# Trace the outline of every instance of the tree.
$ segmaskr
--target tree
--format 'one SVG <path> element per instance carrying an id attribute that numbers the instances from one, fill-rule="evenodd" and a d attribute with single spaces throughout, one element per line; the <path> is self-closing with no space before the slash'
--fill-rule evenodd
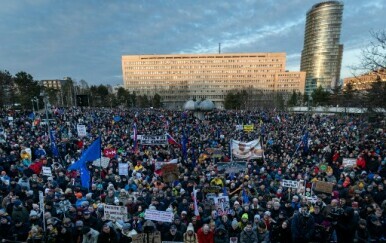
<path id="1" fill-rule="evenodd" d="M 320 86 L 316 89 L 315 89 L 311 95 L 313 100 L 313 103 L 316 105 L 326 105 L 328 103 L 330 94 L 328 91 L 324 90 L 322 86 Z"/>
<path id="2" fill-rule="evenodd" d="M 239 92 L 235 93 L 232 91 L 228 93 L 227 94 L 224 99 L 224 105 L 225 109 L 240 109 L 241 105 L 242 105 L 242 101 Z"/>
<path id="3" fill-rule="evenodd" d="M 299 99 L 301 95 L 300 93 L 297 93 L 294 89 L 290 97 L 290 98 L 287 103 L 288 106 L 294 106 L 298 105 Z"/>
<path id="4" fill-rule="evenodd" d="M 153 98 L 153 107 L 156 108 L 161 108 L 162 106 L 161 100 L 161 96 L 157 93 L 156 93 Z"/>
<path id="5" fill-rule="evenodd" d="M 341 104 L 342 91 L 342 87 L 341 85 L 337 85 L 331 90 L 332 92 L 330 96 L 330 102 L 329 102 L 331 105 L 336 106 Z"/>
<path id="6" fill-rule="evenodd" d="M 71 77 L 67 77 L 66 76 L 65 81 L 62 87 L 63 98 L 64 106 L 70 107 L 68 106 L 74 106 L 75 102 L 74 97 L 74 82 Z"/>
<path id="7" fill-rule="evenodd" d="M 25 72 L 21 71 L 16 74 L 14 80 L 15 83 L 17 88 L 16 97 L 17 102 L 21 104 L 21 106 L 25 108 L 28 107 L 32 107 L 31 99 L 35 96 L 39 98 L 41 89 L 38 82 L 33 79 L 32 75 L 29 74 Z"/>
<path id="8" fill-rule="evenodd" d="M 364 96 L 365 101 L 367 105 L 367 107 L 372 108 L 385 108 L 386 110 L 386 82 L 382 82 L 382 81 L 378 75 L 376 82 L 371 83 L 371 88 L 367 90 L 367 91 Z"/>
<path id="9" fill-rule="evenodd" d="M 5 105 L 10 105 L 14 103 L 15 103 L 15 94 L 16 88 L 12 75 L 6 70 L 2 71 L 0 71 L 0 107 L 2 107 Z"/>
<path id="10" fill-rule="evenodd" d="M 361 57 L 360 64 L 353 68 L 362 72 L 367 72 L 371 71 L 376 72 L 382 69 L 386 69 L 386 30 L 380 30 L 378 31 L 372 31 L 370 32 L 372 39 L 366 48 L 362 49 L 361 53 Z"/>

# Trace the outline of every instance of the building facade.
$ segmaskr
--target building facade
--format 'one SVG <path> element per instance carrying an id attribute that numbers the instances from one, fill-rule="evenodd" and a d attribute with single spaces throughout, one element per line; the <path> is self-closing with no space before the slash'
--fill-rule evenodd
<path id="1" fill-rule="evenodd" d="M 61 90 L 61 89 L 66 81 L 67 80 L 52 79 L 54 80 L 42 80 L 40 81 L 42 86 L 44 87 L 53 89 L 57 90 Z"/>
<path id="2" fill-rule="evenodd" d="M 343 3 L 336 1 L 326 1 L 314 5 L 307 13 L 305 29 L 304 45 L 301 57 L 301 65 L 300 70 L 306 72 L 306 83 L 305 92 L 310 95 L 317 87 L 321 86 L 326 89 L 330 89 L 336 86 L 340 79 L 341 64 L 342 60 L 343 46 L 340 42 L 340 37 L 342 21 L 343 7 Z"/>
<path id="3" fill-rule="evenodd" d="M 359 76 L 355 77 L 349 77 L 344 79 L 344 83 L 343 86 L 344 90 L 346 88 L 348 84 L 351 84 L 353 89 L 356 90 L 366 90 L 371 88 L 371 84 L 377 81 L 377 79 L 381 80 L 382 82 L 386 82 L 386 69 L 381 69 L 376 72 L 369 72 Z"/>
<path id="4" fill-rule="evenodd" d="M 230 54 L 187 54 L 165 55 L 128 55 L 122 56 L 122 63 L 123 81 L 125 89 L 138 95 L 154 96 L 157 92 L 162 98 L 162 102 L 169 107 L 176 108 L 182 108 L 182 106 L 188 99 L 198 100 L 209 99 L 213 101 L 217 107 L 221 108 L 226 94 L 232 90 L 244 90 L 277 91 L 290 92 L 295 91 L 303 93 L 305 85 L 305 72 L 285 72 L 286 57 L 286 53 L 232 53 Z"/>

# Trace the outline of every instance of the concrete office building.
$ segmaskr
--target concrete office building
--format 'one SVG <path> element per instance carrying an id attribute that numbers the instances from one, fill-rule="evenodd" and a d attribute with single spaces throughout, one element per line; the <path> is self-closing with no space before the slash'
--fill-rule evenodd
<path id="1" fill-rule="evenodd" d="M 336 1 L 326 1 L 314 5 L 307 13 L 305 29 L 304 45 L 301 57 L 301 66 L 300 70 L 306 72 L 306 81 L 305 92 L 310 95 L 317 87 L 321 86 L 326 89 L 330 89 L 336 86 L 340 79 L 341 64 L 343 49 L 343 45 L 339 43 L 341 30 L 343 9 L 343 3 Z"/>
<path id="2" fill-rule="evenodd" d="M 123 81 L 125 89 L 131 92 L 135 91 L 137 95 L 146 95 L 152 97 L 156 93 L 160 94 L 162 98 L 162 102 L 168 107 L 173 108 L 182 108 L 183 104 L 189 99 L 198 100 L 209 99 L 213 101 L 218 108 L 222 108 L 225 95 L 231 90 L 253 90 L 290 92 L 295 91 L 303 93 L 305 82 L 305 72 L 286 72 L 285 68 L 286 60 L 286 53 L 230 53 L 228 54 L 186 54 L 164 55 L 128 55 L 122 56 L 122 63 Z"/>
<path id="3" fill-rule="evenodd" d="M 376 72 L 369 72 L 362 75 L 360 75 L 356 77 L 349 77 L 344 79 L 343 88 L 345 89 L 349 83 L 350 84 L 351 84 L 353 89 L 356 90 L 366 90 L 371 88 L 371 84 L 375 82 L 379 79 L 383 82 L 386 82 L 386 69 L 380 69 Z"/>

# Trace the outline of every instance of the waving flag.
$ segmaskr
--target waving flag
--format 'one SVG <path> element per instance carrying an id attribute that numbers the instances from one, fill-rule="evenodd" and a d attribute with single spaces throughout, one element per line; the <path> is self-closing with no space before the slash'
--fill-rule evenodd
<path id="1" fill-rule="evenodd" d="M 55 142 L 56 138 L 54 129 L 53 131 L 52 129 L 50 132 L 51 148 L 52 154 L 56 157 L 60 156 L 59 155 L 59 152 L 57 146 Z"/>
<path id="2" fill-rule="evenodd" d="M 303 135 L 302 139 L 303 149 L 304 152 L 308 152 L 309 147 L 308 144 L 308 131 Z"/>
<path id="3" fill-rule="evenodd" d="M 162 176 L 162 168 L 166 165 L 172 164 L 176 164 L 178 163 L 178 159 L 174 159 L 167 162 L 155 162 L 155 166 L 154 173 L 159 176 Z"/>
<path id="4" fill-rule="evenodd" d="M 137 150 L 138 145 L 137 140 L 137 132 L 138 134 L 137 130 L 137 126 L 136 122 L 134 122 L 133 127 L 134 142 L 133 151 L 136 152 Z"/>
<path id="5" fill-rule="evenodd" d="M 85 165 L 84 165 L 80 167 L 80 171 L 81 181 L 82 187 L 89 189 L 90 187 L 90 173 L 86 167 Z"/>
<path id="6" fill-rule="evenodd" d="M 167 140 L 169 144 L 176 145 L 180 147 L 181 147 L 181 143 L 180 145 L 169 133 L 166 133 Z"/>
<path id="7" fill-rule="evenodd" d="M 184 129 L 183 131 L 182 146 L 182 152 L 184 160 L 188 159 L 187 158 L 187 149 L 188 137 L 187 139 Z"/>
<path id="8" fill-rule="evenodd" d="M 199 214 L 197 202 L 197 191 L 194 186 L 193 191 L 194 207 L 194 212 L 195 216 L 199 216 Z"/>
<path id="9" fill-rule="evenodd" d="M 118 122 L 122 120 L 122 117 L 120 116 L 114 116 L 113 118 L 114 122 Z"/>
<path id="10" fill-rule="evenodd" d="M 79 160 L 73 164 L 69 167 L 68 166 L 68 170 L 78 170 L 85 166 L 86 162 L 89 161 L 94 161 L 101 158 L 101 139 L 100 137 L 94 141 L 82 154 Z"/>
<path id="11" fill-rule="evenodd" d="M 249 202 L 249 198 L 245 190 L 244 188 L 242 192 L 243 204 L 248 204 Z"/>

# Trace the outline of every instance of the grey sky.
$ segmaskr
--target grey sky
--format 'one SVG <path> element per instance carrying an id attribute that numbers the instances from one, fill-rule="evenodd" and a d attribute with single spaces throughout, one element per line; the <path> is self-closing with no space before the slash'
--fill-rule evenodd
<path id="1" fill-rule="evenodd" d="M 0 70 L 8 70 L 13 74 L 19 71 L 26 71 L 36 79 L 54 79 L 68 76 L 78 81 L 83 78 L 90 84 L 109 84 L 114 85 L 122 83 L 121 56 L 125 54 L 213 53 L 218 52 L 218 43 L 222 42 L 222 52 L 287 52 L 287 69 L 297 71 L 300 67 L 300 54 L 303 47 L 304 28 L 306 12 L 318 1 L 314 0 L 181 0 L 69 0 L 0 0 Z M 348 66 L 357 62 L 361 48 L 370 40 L 369 30 L 386 29 L 386 22 L 384 18 L 386 0 L 345 0 L 341 41 L 345 45 L 341 78 L 352 75 Z"/>

